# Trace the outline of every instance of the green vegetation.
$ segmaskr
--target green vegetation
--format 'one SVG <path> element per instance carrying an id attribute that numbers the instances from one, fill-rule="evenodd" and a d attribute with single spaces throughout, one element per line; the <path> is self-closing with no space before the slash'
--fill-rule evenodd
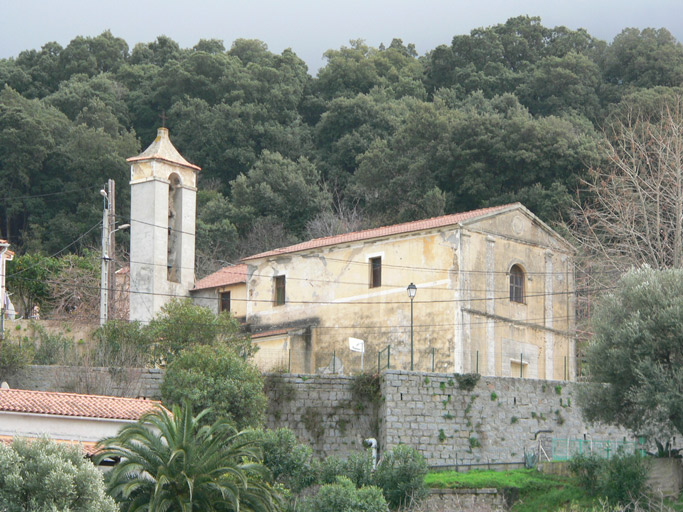
<path id="1" fill-rule="evenodd" d="M 317 493 L 304 501 L 298 510 L 302 512 L 388 512 L 387 503 L 379 488 L 372 486 L 357 488 L 347 477 L 339 476 L 335 483 L 323 485 Z"/>
<path id="2" fill-rule="evenodd" d="M 399 445 L 384 455 L 374 474 L 373 483 L 381 488 L 387 501 L 392 508 L 402 507 L 421 500 L 427 493 L 424 479 L 427 472 L 427 465 L 423 456 L 414 448 L 404 445 Z"/>
<path id="3" fill-rule="evenodd" d="M 572 479 L 542 474 L 535 470 L 489 471 L 483 471 L 474 470 L 465 473 L 449 472 L 430 473 L 424 478 L 428 487 L 437 488 L 496 488 L 508 493 L 512 492 L 517 498 L 512 508 L 512 512 L 552 511 L 571 503 L 582 505 L 590 505 L 593 501 Z"/>
<path id="4" fill-rule="evenodd" d="M 187 159 L 202 166 L 203 181 L 198 194 L 197 252 L 200 276 L 213 269 L 216 254 L 232 262 L 241 256 L 308 238 L 519 200 L 548 223 L 569 217 L 571 193 L 603 158 L 597 145 L 604 128 L 628 117 L 629 105 L 658 110 L 655 97 L 674 100 L 683 77 L 683 48 L 666 29 L 626 29 L 607 44 L 584 31 L 544 26 L 539 18 L 521 16 L 458 36 L 418 56 L 413 45 L 396 38 L 374 49 L 360 40 L 325 52 L 326 64 L 314 77 L 291 49 L 275 55 L 263 41 L 238 39 L 226 46 L 221 40 L 200 40 L 191 48 L 182 48 L 166 35 L 130 48 L 127 42 L 108 31 L 94 37 L 76 37 L 64 47 L 54 42 L 0 61 L 0 188 L 6 192 L 0 208 L 0 237 L 10 240 L 19 252 L 36 258 L 55 253 L 86 233 L 69 251 L 81 254 L 84 247 L 96 246 L 101 204 L 97 190 L 109 176 L 118 182 L 117 205 L 123 219 L 129 215 L 126 159 L 153 140 L 162 109 L 166 111 L 173 142 Z M 47 282 L 26 270 L 27 297 L 40 303 Z"/>
<path id="5" fill-rule="evenodd" d="M 683 293 L 683 269 L 659 270 L 644 267 L 624 275 L 610 294 L 603 296 L 596 308 L 592 318 L 594 337 L 587 353 L 590 383 L 581 390 L 580 398 L 582 408 L 587 419 L 619 424 L 635 432 L 650 432 L 656 436 L 671 429 L 683 434 L 683 414 L 678 406 L 683 400 L 683 390 L 680 385 L 680 361 L 683 357 L 683 346 L 680 342 L 680 331 L 683 324 L 683 309 L 680 304 Z"/>
<path id="6" fill-rule="evenodd" d="M 109 491 L 120 504 L 123 511 L 168 509 L 181 510 L 229 511 L 242 508 L 262 512 L 279 511 L 278 494 L 269 484 L 270 476 L 267 468 L 260 463 L 261 453 L 255 442 L 247 440 L 242 433 L 237 433 L 228 421 L 221 419 L 210 425 L 202 426 L 206 410 L 195 417 L 187 403 L 181 408 L 174 405 L 171 416 L 164 408 L 158 408 L 144 416 L 139 422 L 125 426 L 116 436 L 100 441 L 101 451 L 97 456 L 98 462 L 108 457 L 121 457 L 120 461 L 111 472 L 108 478 Z"/>
<path id="7" fill-rule="evenodd" d="M 9 445 L 0 442 L 0 509 L 8 512 L 30 510 L 40 511 L 57 510 L 64 512 L 113 512 L 119 509 L 111 498 L 106 495 L 103 474 L 84 456 L 80 447 L 56 443 L 47 439 L 31 440 L 15 440 Z"/>
<path id="8" fill-rule="evenodd" d="M 261 426 L 267 404 L 267 400 L 263 391 L 263 382 L 260 373 L 254 364 L 242 358 L 229 347 L 221 345 L 211 346 L 199 345 L 190 347 L 180 353 L 167 368 L 161 388 L 163 402 L 169 405 L 182 403 L 186 401 L 192 405 L 193 411 L 197 414 L 204 409 L 210 408 L 209 412 L 203 416 L 205 422 L 212 423 L 221 418 L 232 423 L 238 430 Z"/>

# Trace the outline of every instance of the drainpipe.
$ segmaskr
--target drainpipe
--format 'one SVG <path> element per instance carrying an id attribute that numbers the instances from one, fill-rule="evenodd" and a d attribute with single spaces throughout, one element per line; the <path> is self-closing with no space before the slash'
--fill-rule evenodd
<path id="1" fill-rule="evenodd" d="M 364 444 L 367 446 L 372 448 L 373 468 L 373 472 L 376 468 L 377 464 L 377 446 L 378 444 L 376 439 L 374 438 L 369 438 L 364 440 Z"/>

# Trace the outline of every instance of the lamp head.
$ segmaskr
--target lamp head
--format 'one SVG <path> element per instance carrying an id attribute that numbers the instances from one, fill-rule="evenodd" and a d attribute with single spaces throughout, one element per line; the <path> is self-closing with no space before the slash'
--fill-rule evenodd
<path id="1" fill-rule="evenodd" d="M 107 198 L 108 196 L 107 192 L 103 189 L 99 189 L 101 190 L 99 192 L 102 197 Z"/>
<path id="2" fill-rule="evenodd" d="M 415 297 L 417 288 L 415 284 L 411 282 L 409 286 L 407 288 L 408 295 L 410 299 L 414 298 Z"/>

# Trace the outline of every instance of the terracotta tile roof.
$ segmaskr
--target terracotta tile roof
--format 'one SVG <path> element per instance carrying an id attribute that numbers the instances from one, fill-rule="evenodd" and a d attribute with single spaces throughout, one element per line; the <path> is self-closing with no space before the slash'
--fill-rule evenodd
<path id="1" fill-rule="evenodd" d="M 277 330 L 265 331 L 251 334 L 251 339 L 255 339 L 259 338 L 272 336 L 286 334 L 288 333 L 288 329 L 281 329 Z"/>
<path id="2" fill-rule="evenodd" d="M 127 159 L 126 162 L 134 162 L 154 159 L 161 160 L 182 166 L 198 171 L 202 169 L 200 167 L 190 163 L 183 157 L 180 154 L 170 141 L 167 128 L 159 128 L 157 134 L 155 141 L 144 151 L 139 155 Z"/>
<path id="3" fill-rule="evenodd" d="M 161 402 L 156 401 L 106 396 L 11 389 L 0 389 L 0 411 L 9 412 L 41 414 L 106 419 L 138 420 L 143 414 L 148 412 Z"/>
<path id="4" fill-rule="evenodd" d="M 338 235 L 310 240 L 302 243 L 257 254 L 242 259 L 245 261 L 284 254 L 297 252 L 345 243 L 365 240 L 449 226 L 468 220 L 519 205 L 520 203 L 509 204 L 480 209 L 421 220 Z"/>
<path id="5" fill-rule="evenodd" d="M 193 291 L 242 283 L 246 283 L 247 273 L 247 264 L 240 264 L 238 265 L 225 267 L 203 278 L 196 283 Z"/>

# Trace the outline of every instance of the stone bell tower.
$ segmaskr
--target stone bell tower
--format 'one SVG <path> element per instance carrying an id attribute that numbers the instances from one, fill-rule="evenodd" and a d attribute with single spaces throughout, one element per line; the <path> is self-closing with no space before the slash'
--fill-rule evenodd
<path id="1" fill-rule="evenodd" d="M 130 320 L 149 321 L 158 313 L 162 306 L 175 297 L 186 297 L 194 285 L 195 233 L 197 174 L 201 169 L 181 156 L 170 140 L 167 128 L 159 128 L 155 141 L 140 155 L 127 159 L 131 164 L 131 223 L 130 262 Z"/>

